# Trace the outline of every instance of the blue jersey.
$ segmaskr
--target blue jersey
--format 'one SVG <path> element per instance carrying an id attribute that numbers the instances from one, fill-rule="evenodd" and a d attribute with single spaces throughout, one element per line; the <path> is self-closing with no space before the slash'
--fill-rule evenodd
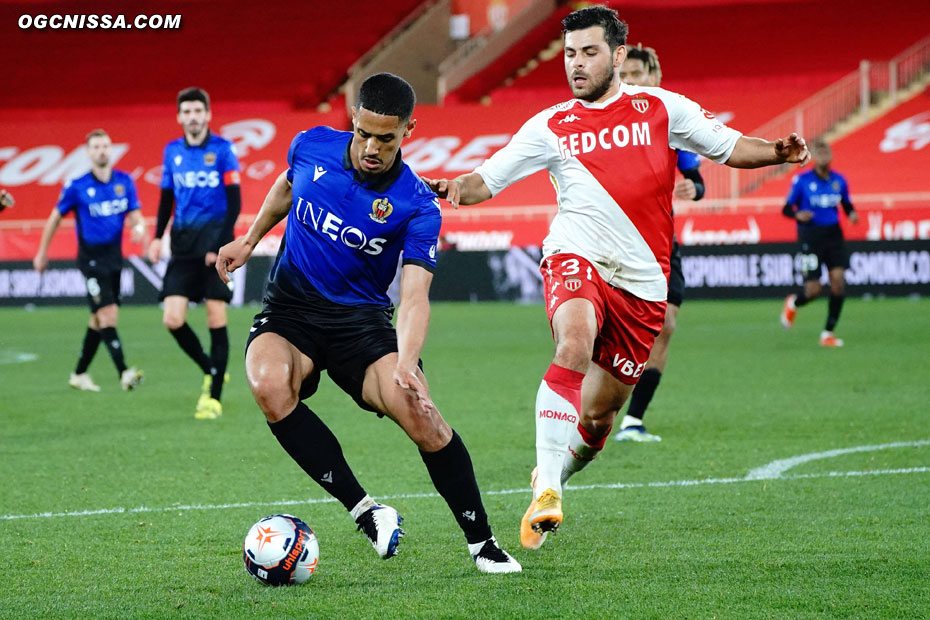
<path id="1" fill-rule="evenodd" d="M 211 133 L 202 144 L 195 146 L 189 145 L 184 136 L 165 145 L 161 189 L 173 189 L 176 203 L 172 227 L 173 235 L 177 230 L 190 229 L 200 229 L 206 226 L 221 226 L 225 220 L 227 211 L 226 185 L 239 185 L 239 165 L 234 146 L 230 141 Z"/>
<path id="2" fill-rule="evenodd" d="M 690 152 L 681 150 L 677 150 L 677 167 L 680 172 L 683 172 L 697 168 L 700 166 L 700 158 L 697 154 Z"/>
<path id="3" fill-rule="evenodd" d="M 850 204 L 847 182 L 843 176 L 831 170 L 826 180 L 822 178 L 813 170 L 794 176 L 786 204 L 797 207 L 798 211 L 812 211 L 814 215 L 808 223 L 798 222 L 799 229 L 817 226 L 833 226 L 839 224 L 838 205 L 843 203 Z"/>
<path id="4" fill-rule="evenodd" d="M 135 185 L 131 176 L 119 170 L 113 170 L 110 180 L 105 183 L 96 178 L 91 172 L 70 181 L 63 187 L 56 206 L 62 216 L 74 211 L 79 247 L 79 260 L 91 260 L 103 257 L 121 257 L 121 243 L 125 217 L 128 212 L 140 208 Z"/>
<path id="5" fill-rule="evenodd" d="M 270 301 L 297 304 L 317 294 L 335 303 L 350 306 L 386 307 L 390 305 L 387 290 L 395 276 L 401 251 L 404 264 L 415 264 L 432 271 L 435 267 L 441 216 L 438 198 L 403 161 L 399 151 L 392 168 L 366 183 L 353 168 L 349 154 L 352 133 L 325 127 L 317 127 L 296 135 L 289 149 L 287 178 L 292 184 L 293 199 L 281 250 L 270 273 L 266 297 Z"/>

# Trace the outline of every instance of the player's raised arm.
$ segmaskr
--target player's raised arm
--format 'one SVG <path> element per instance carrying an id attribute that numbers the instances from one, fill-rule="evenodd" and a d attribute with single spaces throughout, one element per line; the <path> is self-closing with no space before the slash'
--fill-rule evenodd
<path id="1" fill-rule="evenodd" d="M 286 172 L 282 172 L 276 180 L 269 191 L 255 220 L 245 235 L 238 238 L 220 248 L 217 261 L 215 266 L 221 278 L 225 283 L 230 281 L 228 274 L 234 271 L 248 261 L 254 248 L 265 235 L 269 231 L 288 214 L 292 204 L 292 195 L 291 184 L 287 179 Z"/>
<path id="2" fill-rule="evenodd" d="M 487 187 L 482 176 L 474 172 L 462 175 L 452 180 L 444 179 L 433 179 L 421 177 L 424 182 L 441 198 L 446 199 L 455 210 L 460 205 L 469 205 L 476 204 L 492 197 L 491 191 Z"/>
<path id="3" fill-rule="evenodd" d="M 435 409 L 418 368 L 418 360 L 426 339 L 430 317 L 430 308 L 428 293 L 433 274 L 425 268 L 412 264 L 407 264 L 402 268 L 400 299 L 397 314 L 397 326 L 398 362 L 393 374 L 394 381 L 402 388 L 412 390 L 415 394 L 420 408 L 426 413 Z"/>
<path id="4" fill-rule="evenodd" d="M 734 149 L 725 165 L 737 168 L 753 168 L 784 163 L 796 163 L 804 166 L 810 159 L 810 154 L 807 148 L 805 140 L 795 132 L 786 137 L 771 141 L 758 138 L 743 136 L 739 138 Z"/>

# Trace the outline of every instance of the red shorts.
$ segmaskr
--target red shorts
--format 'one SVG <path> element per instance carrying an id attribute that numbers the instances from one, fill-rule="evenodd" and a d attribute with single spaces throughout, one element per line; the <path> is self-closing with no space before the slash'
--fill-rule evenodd
<path id="1" fill-rule="evenodd" d="M 628 292 L 608 285 L 589 261 L 575 254 L 559 253 L 546 258 L 541 267 L 547 313 L 551 325 L 552 317 L 559 306 L 567 300 L 580 298 L 589 300 L 594 306 L 598 328 L 597 336 L 595 340 L 592 360 L 624 384 L 635 385 L 643 371 L 656 337 L 661 330 L 665 319 L 666 302 L 646 301 Z"/>

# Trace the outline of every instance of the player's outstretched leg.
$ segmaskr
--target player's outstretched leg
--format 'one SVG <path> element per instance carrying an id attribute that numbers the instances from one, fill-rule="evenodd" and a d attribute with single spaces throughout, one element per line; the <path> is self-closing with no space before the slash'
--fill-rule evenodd
<path id="1" fill-rule="evenodd" d="M 478 570 L 485 573 L 503 573 L 520 572 L 523 568 L 514 558 L 500 548 L 492 533 L 480 494 L 469 453 L 460 436 L 450 428 L 452 437 L 449 442 L 438 451 L 426 452 L 421 448 L 420 453 L 436 489 L 445 500 L 465 535 L 469 551 Z M 440 416 L 439 420 L 445 425 Z"/>
<path id="2" fill-rule="evenodd" d="M 555 532 L 563 521 L 562 502 L 561 473 L 572 430 L 580 418 L 581 400 L 581 390 L 584 374 L 552 363 L 547 371 L 538 389 L 536 403 L 536 441 L 537 463 L 534 497 L 528 510 L 528 524 L 539 536 L 550 531 Z M 537 548 L 541 543 L 537 537 L 527 540 L 520 539 L 525 548 Z M 526 529 L 521 520 L 521 531 Z"/>
<path id="3" fill-rule="evenodd" d="M 282 419 L 268 423 L 272 432 L 285 450 L 302 469 L 327 492 L 341 502 L 350 513 L 358 526 L 371 543 L 380 557 L 387 558 L 396 555 L 403 532 L 400 528 L 402 517 L 392 508 L 376 503 L 365 493 L 345 459 L 337 438 L 318 416 L 303 403 L 299 402 L 294 410 Z M 260 406 L 266 403 L 256 394 Z"/>

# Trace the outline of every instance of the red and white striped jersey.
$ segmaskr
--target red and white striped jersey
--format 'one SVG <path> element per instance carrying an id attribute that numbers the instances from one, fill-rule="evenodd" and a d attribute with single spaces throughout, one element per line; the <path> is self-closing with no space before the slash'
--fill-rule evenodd
<path id="1" fill-rule="evenodd" d="M 651 302 L 666 300 L 673 232 L 672 201 L 676 164 L 676 148 L 695 152 L 721 164 L 728 160 L 741 134 L 724 125 L 692 100 L 657 87 L 638 87 L 622 84 L 619 93 L 605 102 L 590 103 L 575 99 L 550 107 L 528 120 L 509 143 L 476 169 L 493 195 L 540 169 L 548 169 L 557 194 L 558 210 L 543 245 L 544 257 L 560 252 L 575 253 L 591 261 L 606 282 Z"/>

